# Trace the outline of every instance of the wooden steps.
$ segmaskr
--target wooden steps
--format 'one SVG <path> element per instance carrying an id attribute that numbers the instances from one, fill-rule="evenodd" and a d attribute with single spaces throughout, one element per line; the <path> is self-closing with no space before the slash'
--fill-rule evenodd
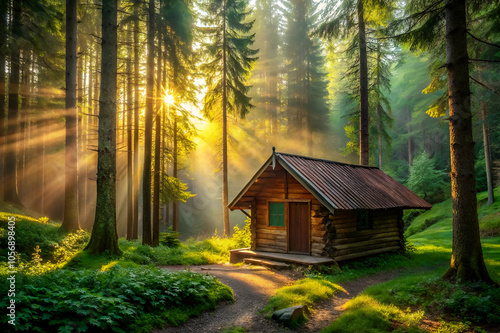
<path id="1" fill-rule="evenodd" d="M 295 264 L 307 266 L 336 265 L 336 263 L 334 259 L 323 257 L 315 257 L 307 255 L 284 253 L 278 253 L 259 251 L 254 251 L 247 248 L 243 249 L 230 250 L 230 262 L 233 263 L 243 262 L 254 263 L 266 266 L 266 262 L 268 267 L 273 267 L 274 263 L 281 263 L 279 270 L 285 266 L 290 267 L 290 265 Z"/>
<path id="2" fill-rule="evenodd" d="M 289 269 L 290 265 L 280 262 L 268 260 L 252 258 L 245 258 L 242 260 L 246 263 L 252 264 L 259 265 L 270 268 L 279 270 L 284 269 Z"/>

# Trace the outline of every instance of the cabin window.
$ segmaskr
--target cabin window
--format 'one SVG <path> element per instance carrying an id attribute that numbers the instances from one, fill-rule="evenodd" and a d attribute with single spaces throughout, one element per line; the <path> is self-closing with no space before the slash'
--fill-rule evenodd
<path id="1" fill-rule="evenodd" d="M 373 229 L 373 216 L 371 211 L 365 210 L 360 210 L 362 211 L 358 211 L 357 220 L 357 229 L 358 231 L 362 230 L 366 230 Z"/>
<path id="2" fill-rule="evenodd" d="M 284 215 L 285 208 L 285 204 L 282 202 L 270 202 L 269 205 L 269 226 L 281 227 L 285 227 L 285 213 Z"/>

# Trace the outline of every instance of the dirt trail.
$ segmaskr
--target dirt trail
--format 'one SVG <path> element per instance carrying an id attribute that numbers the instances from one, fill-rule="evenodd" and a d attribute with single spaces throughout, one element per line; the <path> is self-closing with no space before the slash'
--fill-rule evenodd
<path id="1" fill-rule="evenodd" d="M 309 316 L 309 320 L 305 326 L 300 329 L 292 331 L 268 319 L 263 315 L 258 313 L 265 307 L 269 298 L 275 295 L 276 290 L 284 286 L 289 285 L 302 276 L 294 275 L 293 271 L 280 271 L 274 272 L 262 267 L 235 267 L 228 265 L 210 265 L 206 266 L 193 266 L 189 267 L 169 266 L 164 268 L 173 270 L 188 269 L 194 272 L 205 273 L 215 276 L 223 283 L 232 288 L 235 296 L 235 303 L 219 305 L 215 311 L 204 313 L 198 317 L 190 319 L 187 323 L 178 327 L 170 327 L 155 331 L 155 333 L 186 332 L 201 332 L 205 333 L 220 332 L 225 328 L 233 326 L 242 326 L 248 333 L 295 332 L 318 332 L 329 324 L 341 314 L 343 304 L 357 295 L 367 287 L 393 279 L 399 274 L 393 271 L 378 274 L 342 284 L 347 293 L 342 292 L 331 298 L 315 305 L 313 314 Z"/>
<path id="2" fill-rule="evenodd" d="M 299 332 L 318 332 L 327 326 L 341 315 L 343 311 L 343 305 L 350 300 L 354 298 L 367 288 L 367 287 L 375 285 L 397 278 L 400 273 L 397 271 L 388 271 L 340 284 L 345 290 L 345 292 L 341 292 L 335 295 L 331 298 L 319 303 L 314 306 L 314 313 L 309 316 L 309 320 Z"/>

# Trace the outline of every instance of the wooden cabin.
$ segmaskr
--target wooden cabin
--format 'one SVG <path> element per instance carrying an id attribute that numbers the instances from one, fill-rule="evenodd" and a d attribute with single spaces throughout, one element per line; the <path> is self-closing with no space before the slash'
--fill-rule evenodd
<path id="1" fill-rule="evenodd" d="M 354 165 L 276 152 L 273 147 L 273 154 L 228 206 L 232 210 L 250 211 L 251 220 L 252 250 L 264 252 L 308 255 L 315 257 L 326 257 L 339 261 L 402 249 L 403 245 L 403 224 L 402 217 L 404 209 L 430 209 L 431 205 L 376 167 Z"/>

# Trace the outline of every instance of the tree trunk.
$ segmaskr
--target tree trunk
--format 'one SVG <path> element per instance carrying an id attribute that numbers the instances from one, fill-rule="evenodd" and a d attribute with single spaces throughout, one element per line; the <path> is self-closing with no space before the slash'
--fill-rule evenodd
<path id="1" fill-rule="evenodd" d="M 358 18 L 359 40 L 359 50 L 360 54 L 359 65 L 359 74 L 360 108 L 360 165 L 369 165 L 369 128 L 368 124 L 369 120 L 368 115 L 369 104 L 368 99 L 368 67 L 367 60 L 366 37 L 364 17 L 363 1 L 358 1 Z"/>
<path id="2" fill-rule="evenodd" d="M 377 62 L 376 66 L 377 70 L 377 76 L 376 80 L 377 88 L 377 117 L 378 139 L 378 165 L 379 169 L 382 169 L 383 158 L 382 139 L 382 116 L 381 93 L 380 70 L 381 62 L 381 58 L 380 43 L 377 46 Z"/>
<path id="3" fill-rule="evenodd" d="M 107 253 L 113 255 L 121 254 L 118 244 L 118 240 L 116 228 L 116 104 L 117 82 L 117 0 L 103 0 L 102 9 L 101 87 L 99 102 L 98 154 L 97 175 L 97 191 L 95 220 L 90 241 L 86 248 L 93 254 Z"/>
<path id="4" fill-rule="evenodd" d="M 486 102 L 482 100 L 480 104 L 481 106 L 481 113 L 482 123 L 483 137 L 486 169 L 487 181 L 488 200 L 485 206 L 490 206 L 495 202 L 494 193 L 493 179 L 492 174 L 492 169 L 491 152 L 489 136 L 489 127 L 487 121 L 487 117 Z"/>
<path id="5" fill-rule="evenodd" d="M 223 45 L 222 49 L 223 55 L 223 71 L 222 76 L 223 96 L 222 94 L 223 112 L 222 118 L 223 124 L 223 161 L 222 165 L 223 181 L 223 212 L 224 234 L 225 238 L 230 236 L 230 223 L 229 219 L 228 198 L 228 160 L 227 137 L 227 90 L 226 83 L 227 67 L 226 50 L 227 46 L 226 39 L 226 3 L 227 2 L 223 1 Z"/>
<path id="6" fill-rule="evenodd" d="M 134 14 L 137 18 L 134 22 L 134 34 L 133 38 L 134 48 L 134 103 L 133 107 L 134 113 L 134 168 L 133 172 L 134 174 L 134 194 L 133 205 L 134 215 L 132 232 L 131 237 L 133 239 L 138 239 L 139 209 L 139 200 L 140 182 L 139 159 L 140 152 L 139 149 L 139 97 L 139 45 L 139 20 L 137 19 L 138 13 L 138 8 L 137 4 L 134 8 Z"/>
<path id="7" fill-rule="evenodd" d="M 173 118 L 173 177 L 178 179 L 178 138 L 177 113 L 178 112 L 174 111 Z M 173 212 L 172 223 L 174 231 L 180 231 L 179 218 L 179 205 L 178 200 L 174 199 L 173 204 Z M 178 187 L 176 193 L 180 193 Z"/>
<path id="8" fill-rule="evenodd" d="M 66 0 L 66 95 L 65 99 L 66 107 L 66 141 L 65 164 L 65 195 L 64 214 L 62 228 L 69 231 L 79 230 L 78 193 L 78 125 L 77 119 L 78 114 L 77 109 L 77 0 Z"/>
<path id="9" fill-rule="evenodd" d="M 155 35 L 154 24 L 154 19 L 155 11 L 154 0 L 149 0 L 149 2 L 147 36 L 147 69 L 145 122 L 144 139 L 144 156 L 143 179 L 143 227 L 142 244 L 152 245 L 151 228 L 151 175 L 152 161 L 151 157 L 152 151 L 152 123 L 153 111 L 154 89 L 154 39 Z"/>
<path id="10" fill-rule="evenodd" d="M 130 47 L 128 49 L 128 56 L 126 62 L 127 84 L 127 94 L 126 92 L 127 100 L 127 198 L 126 202 L 127 210 L 127 239 L 132 241 L 134 235 L 133 196 L 133 186 L 134 182 L 133 175 L 133 156 L 132 131 L 133 99 L 133 86 L 132 63 L 132 51 Z M 129 24 L 127 34 L 127 42 L 131 44 L 131 26 Z"/>
<path id="11" fill-rule="evenodd" d="M 25 203 L 31 201 L 32 194 L 26 188 L 29 184 L 27 166 L 30 165 L 28 160 L 29 154 L 28 140 L 29 134 L 29 117 L 28 117 L 30 105 L 30 80 L 31 58 L 31 50 L 24 50 L 22 53 L 22 75 L 20 91 L 21 95 L 21 107 L 20 111 L 21 119 L 20 127 L 19 148 L 20 153 L 18 159 L 18 192 L 20 197 Z"/>
<path id="12" fill-rule="evenodd" d="M 154 173 L 153 196 L 153 209 L 152 230 L 153 228 L 152 240 L 153 246 L 159 246 L 159 235 L 160 213 L 160 179 L 161 173 L 160 171 L 161 151 L 160 147 L 161 143 L 161 124 L 162 120 L 161 109 L 161 100 L 162 102 L 161 94 L 162 88 L 161 90 L 162 60 L 162 52 L 161 33 L 161 29 L 158 29 L 159 41 L 158 45 L 157 68 L 156 102 L 155 133 L 155 148 Z"/>
<path id="13" fill-rule="evenodd" d="M 18 0 L 13 2 L 12 27 L 12 40 L 11 65 L 9 79 L 9 93 L 8 110 L 7 133 L 7 141 L 5 157 L 4 174 L 4 200 L 18 205 L 22 205 L 18 194 L 16 169 L 17 157 L 17 149 L 19 105 L 19 76 L 20 68 L 19 64 L 20 58 L 20 51 L 18 41 L 21 37 L 22 33 L 21 12 L 22 4 L 22 0 Z"/>
<path id="14" fill-rule="evenodd" d="M 8 1 L 1 1 L 0 4 L 0 198 L 3 199 L 4 189 L 4 158 L 6 141 L 5 134 L 5 123 L 6 111 L 5 107 L 6 79 L 6 72 L 5 63 L 6 59 L 5 54 L 5 48 L 7 41 L 7 28 L 8 20 L 7 22 L 8 12 Z"/>
<path id="15" fill-rule="evenodd" d="M 377 122 L 378 130 L 378 168 L 382 170 L 383 163 L 382 165 L 383 161 L 382 136 L 382 129 L 381 110 L 381 106 L 380 102 L 378 102 L 377 106 L 377 110 L 378 124 Z"/>
<path id="16" fill-rule="evenodd" d="M 407 124 L 408 142 L 408 160 L 409 166 L 412 166 L 413 162 L 413 157 L 412 144 L 411 135 L 410 137 L 411 131 L 410 124 Z"/>
<path id="17" fill-rule="evenodd" d="M 471 112 L 466 29 L 466 0 L 446 0 L 445 10 L 446 20 L 446 64 L 448 75 L 450 148 L 451 154 L 451 173 L 453 217 L 453 238 L 451 263 L 443 278 L 448 280 L 461 282 L 474 281 L 492 281 L 484 263 L 480 239 L 475 185 L 474 162 L 474 145 L 472 133 L 472 116 Z"/>

